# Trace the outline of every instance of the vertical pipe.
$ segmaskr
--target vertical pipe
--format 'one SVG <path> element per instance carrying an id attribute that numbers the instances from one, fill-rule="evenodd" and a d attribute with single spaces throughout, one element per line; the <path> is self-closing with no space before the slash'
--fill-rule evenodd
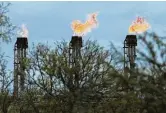
<path id="1" fill-rule="evenodd" d="M 125 56 L 126 50 L 125 52 L 126 48 L 126 45 L 124 40 L 124 72 L 125 70 L 126 65 L 125 67 L 126 61 Z"/>
<path id="2" fill-rule="evenodd" d="M 14 95 L 13 95 L 16 99 L 18 96 L 18 81 L 17 68 L 18 68 L 17 63 L 18 63 L 17 56 L 18 55 L 17 51 L 17 47 L 15 44 L 14 53 Z"/>
<path id="3" fill-rule="evenodd" d="M 21 52 L 20 57 L 21 55 L 20 61 L 21 59 L 20 66 L 20 87 L 21 93 L 24 89 L 24 68 L 23 70 L 24 66 L 24 49 L 23 48 L 19 49 L 21 50 L 20 54 Z"/>

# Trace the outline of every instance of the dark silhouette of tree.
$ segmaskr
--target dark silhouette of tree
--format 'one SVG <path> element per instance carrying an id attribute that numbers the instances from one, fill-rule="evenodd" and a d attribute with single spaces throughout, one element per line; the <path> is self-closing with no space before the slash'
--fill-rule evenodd
<path id="1" fill-rule="evenodd" d="M 123 56 L 122 52 L 117 49 L 112 43 L 109 50 L 105 50 L 102 46 L 98 45 L 96 41 L 87 41 L 81 51 L 82 56 L 79 60 L 76 65 L 70 66 L 69 61 L 68 43 L 64 41 L 57 43 L 56 42 L 54 47 L 51 47 L 46 44 L 39 43 L 36 47 L 35 44 L 30 52 L 29 57 L 25 62 L 26 68 L 26 72 L 28 77 L 27 88 L 21 100 L 22 104 L 18 104 L 18 108 L 23 110 L 19 113 L 27 111 L 37 113 L 44 112 L 67 113 L 78 113 L 76 112 L 85 113 L 106 113 L 104 112 L 113 113 L 160 113 L 164 113 L 165 104 L 165 45 L 163 39 L 153 34 L 147 34 L 149 33 L 143 35 L 138 38 L 140 44 L 144 44 L 146 50 L 144 51 L 137 49 L 137 56 L 138 56 L 136 60 L 137 66 L 135 70 L 130 70 L 134 76 L 124 74 L 123 69 Z M 156 54 L 156 52 L 154 49 L 158 49 L 155 47 L 159 47 Z M 161 58 L 157 57 L 159 54 Z"/>

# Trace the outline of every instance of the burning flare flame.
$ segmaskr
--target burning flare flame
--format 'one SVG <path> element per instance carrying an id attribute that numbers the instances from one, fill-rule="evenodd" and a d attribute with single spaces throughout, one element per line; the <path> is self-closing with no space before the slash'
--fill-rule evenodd
<path id="1" fill-rule="evenodd" d="M 133 33 L 140 34 L 146 31 L 150 28 L 150 24 L 148 23 L 147 22 L 143 17 L 137 17 L 135 21 L 130 25 L 129 29 L 129 33 Z"/>
<path id="2" fill-rule="evenodd" d="M 18 32 L 18 35 L 21 37 L 26 37 L 27 39 L 28 35 L 28 30 L 25 24 L 22 24 L 21 28 Z"/>
<path id="3" fill-rule="evenodd" d="M 98 24 L 97 18 L 96 18 L 98 14 L 98 12 L 96 13 L 89 14 L 87 19 L 85 23 L 82 23 L 82 22 L 78 20 L 74 20 L 71 25 L 71 27 L 74 33 L 74 35 L 81 36 L 82 36 L 88 33 L 89 32 L 91 32 L 92 28 L 96 28 Z"/>

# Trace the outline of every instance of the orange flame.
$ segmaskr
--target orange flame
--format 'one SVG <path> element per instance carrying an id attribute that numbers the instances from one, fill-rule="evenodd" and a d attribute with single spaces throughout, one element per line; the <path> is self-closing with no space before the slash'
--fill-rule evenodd
<path id="1" fill-rule="evenodd" d="M 92 28 L 96 28 L 98 24 L 97 18 L 96 18 L 98 14 L 99 13 L 91 13 L 93 14 L 89 14 L 86 22 L 84 23 L 82 23 L 82 22 L 78 20 L 74 20 L 71 25 L 71 27 L 74 33 L 74 35 L 81 36 L 85 35 L 87 32 L 91 32 Z"/>
<path id="2" fill-rule="evenodd" d="M 28 31 L 27 27 L 23 24 L 22 24 L 21 28 L 18 32 L 19 36 L 22 37 L 26 37 L 27 39 L 28 35 Z"/>
<path id="3" fill-rule="evenodd" d="M 133 25 L 130 25 L 129 29 L 129 33 L 136 33 L 140 34 L 148 30 L 150 27 L 149 23 L 147 23 L 147 21 L 142 17 L 137 17 L 137 19 L 131 24 Z"/>

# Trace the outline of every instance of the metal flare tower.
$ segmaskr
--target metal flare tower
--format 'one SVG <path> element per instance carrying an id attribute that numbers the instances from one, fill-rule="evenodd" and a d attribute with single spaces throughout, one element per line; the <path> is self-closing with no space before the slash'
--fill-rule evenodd
<path id="1" fill-rule="evenodd" d="M 137 40 L 136 35 L 127 35 L 125 40 L 124 41 L 124 48 L 123 46 L 124 50 L 124 72 L 127 73 L 128 73 L 129 70 L 133 70 L 135 68 L 135 64 L 136 52 Z"/>
<path id="2" fill-rule="evenodd" d="M 14 46 L 14 92 L 13 96 L 17 98 L 19 94 L 23 91 L 24 91 L 25 85 L 25 79 L 26 75 L 25 74 L 25 70 L 24 59 L 25 59 L 27 55 L 28 41 L 27 37 L 18 37 L 16 42 Z"/>
<path id="3" fill-rule="evenodd" d="M 72 36 L 72 38 L 69 45 L 69 63 L 71 67 L 73 66 L 77 66 L 76 65 L 78 61 L 80 57 L 81 59 L 81 55 L 82 41 L 82 37 L 76 36 Z"/>
<path id="4" fill-rule="evenodd" d="M 82 37 L 76 36 L 72 36 L 72 38 L 69 45 L 69 65 L 71 69 L 78 69 L 79 71 L 79 63 L 80 65 L 79 61 L 81 57 L 82 40 Z M 75 88 L 73 87 L 78 88 L 79 86 L 79 74 L 80 73 L 76 72 L 70 76 L 69 79 L 68 84 L 70 88 L 71 89 Z"/>

